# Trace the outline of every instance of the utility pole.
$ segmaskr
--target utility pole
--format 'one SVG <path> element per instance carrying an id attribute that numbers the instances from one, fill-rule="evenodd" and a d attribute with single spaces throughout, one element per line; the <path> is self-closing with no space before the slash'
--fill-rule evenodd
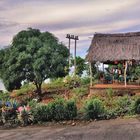
<path id="1" fill-rule="evenodd" d="M 70 39 L 76 40 L 75 41 L 74 54 L 74 75 L 76 75 L 76 50 L 77 40 L 79 40 L 78 36 L 74 36 L 74 35 L 67 34 L 66 37 L 67 38 L 69 39 L 69 46 L 68 44 L 69 50 L 69 70 L 70 68 Z"/>
<path id="2" fill-rule="evenodd" d="M 77 35 L 76 37 L 75 35 L 74 41 L 75 39 L 75 43 L 74 56 L 74 66 L 75 70 L 74 71 L 74 75 L 76 75 L 76 41 L 79 40 Z"/>
<path id="3" fill-rule="evenodd" d="M 69 40 L 68 48 L 69 50 L 69 59 L 68 57 L 69 65 L 69 70 L 70 68 L 71 61 L 70 58 L 70 41 L 71 37 L 69 33 L 68 35 L 67 33 L 66 38 L 70 39 Z"/>

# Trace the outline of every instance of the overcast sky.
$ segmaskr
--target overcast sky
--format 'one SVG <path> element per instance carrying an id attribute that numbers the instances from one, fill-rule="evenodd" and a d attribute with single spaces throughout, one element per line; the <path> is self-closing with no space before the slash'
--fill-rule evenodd
<path id="1" fill-rule="evenodd" d="M 91 41 L 91 36 L 96 32 L 102 33 L 127 32 L 131 32 L 140 31 L 140 0 L 0 0 L 0 46 L 4 46 L 10 44 L 12 39 L 15 34 L 21 30 L 25 29 L 29 27 L 41 29 L 39 30 L 43 31 L 47 31 L 51 32 L 58 37 L 60 41 L 61 41 L 67 45 L 68 40 L 65 37 L 67 33 L 78 35 L 80 40 L 77 43 L 77 54 L 84 57 L 89 46 Z M 72 43 L 72 49 L 74 46 Z M 73 53 L 73 49 L 71 52 Z"/>

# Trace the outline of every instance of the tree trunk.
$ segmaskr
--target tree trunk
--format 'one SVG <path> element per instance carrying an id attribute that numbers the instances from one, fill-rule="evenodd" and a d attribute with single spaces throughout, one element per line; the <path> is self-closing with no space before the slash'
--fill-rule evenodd
<path id="1" fill-rule="evenodd" d="M 90 86 L 92 87 L 93 84 L 92 79 L 92 66 L 91 62 L 89 62 L 90 74 Z"/>
<path id="2" fill-rule="evenodd" d="M 41 86 L 42 84 L 35 83 L 36 87 L 36 91 L 39 97 L 40 96 L 41 96 L 42 91 Z"/>
<path id="3" fill-rule="evenodd" d="M 40 96 L 42 92 L 41 87 L 41 85 L 39 85 L 37 91 L 38 95 Z"/>

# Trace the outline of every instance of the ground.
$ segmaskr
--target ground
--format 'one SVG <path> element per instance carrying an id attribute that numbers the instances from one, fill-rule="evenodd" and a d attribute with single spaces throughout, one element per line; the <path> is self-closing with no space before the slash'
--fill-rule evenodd
<path id="1" fill-rule="evenodd" d="M 101 121 L 91 122 L 88 124 L 80 124 L 75 126 L 65 125 L 64 126 L 60 125 L 61 126 L 43 127 L 45 126 L 39 127 L 31 126 L 29 127 L 19 128 L 8 130 L 0 130 L 0 139 L 5 140 L 12 140 L 10 139 L 17 140 L 139 140 L 140 138 L 140 123 L 139 119 L 134 118 L 124 119 L 107 120 Z"/>
<path id="2" fill-rule="evenodd" d="M 140 85 L 127 85 L 125 86 L 124 84 L 120 84 L 119 82 L 119 84 L 115 83 L 116 84 L 97 84 L 92 87 L 94 90 L 94 88 L 97 89 L 106 89 L 110 88 L 115 89 L 132 89 L 133 90 L 138 89 L 136 90 L 140 89 Z"/>

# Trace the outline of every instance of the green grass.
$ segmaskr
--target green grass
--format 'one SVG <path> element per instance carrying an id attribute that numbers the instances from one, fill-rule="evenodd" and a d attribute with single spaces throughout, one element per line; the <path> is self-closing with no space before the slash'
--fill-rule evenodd
<path id="1" fill-rule="evenodd" d="M 16 96 L 19 96 L 27 94 L 29 92 L 34 90 L 35 88 L 36 87 L 32 84 L 27 84 L 23 85 L 19 90 L 16 90 Z"/>

